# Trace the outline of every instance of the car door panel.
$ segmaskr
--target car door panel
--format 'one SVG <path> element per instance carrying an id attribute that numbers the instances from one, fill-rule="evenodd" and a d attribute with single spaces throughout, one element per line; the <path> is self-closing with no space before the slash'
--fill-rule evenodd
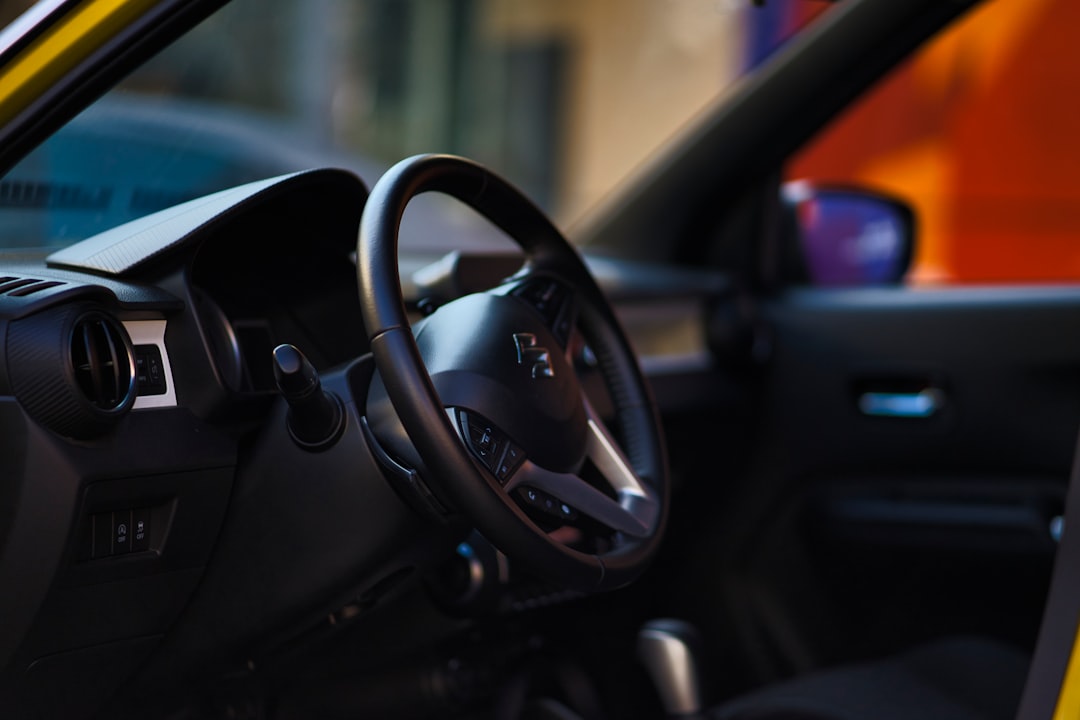
<path id="1" fill-rule="evenodd" d="M 1033 644 L 1056 544 L 1080 416 L 1080 338 L 1069 330 L 1080 322 L 1080 290 L 1072 287 L 790 290 L 762 304 L 761 316 L 772 347 L 764 384 L 759 442 L 751 477 L 758 510 L 743 521 L 743 548 L 769 535 L 787 538 L 784 552 L 804 563 L 798 572 L 821 580 L 822 596 L 801 594 L 806 584 L 790 579 L 763 579 L 798 618 L 816 603 L 815 617 L 828 616 L 825 625 L 801 624 L 810 639 L 827 656 L 836 636 L 848 637 L 847 652 L 880 653 L 947 630 L 989 633 L 1021 645 Z M 895 414 L 866 403 L 868 395 L 900 399 L 902 411 L 924 395 L 933 399 Z M 777 564 L 775 554 L 760 552 L 749 573 Z"/>
<path id="2" fill-rule="evenodd" d="M 799 472 L 860 467 L 967 473 L 1047 473 L 1066 481 L 1080 415 L 1080 336 L 1068 331 L 1080 318 L 1080 290 L 1073 288 L 990 288 L 982 289 L 912 290 L 898 289 L 793 291 L 765 306 L 774 341 L 770 375 L 771 414 Z M 861 396 L 874 391 L 917 392 L 925 387 L 941 393 L 941 408 L 928 417 L 877 417 L 859 408 Z"/>

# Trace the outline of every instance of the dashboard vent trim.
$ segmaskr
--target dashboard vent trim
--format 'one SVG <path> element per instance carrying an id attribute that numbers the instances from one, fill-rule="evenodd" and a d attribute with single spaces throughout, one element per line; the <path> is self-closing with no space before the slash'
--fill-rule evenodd
<path id="1" fill-rule="evenodd" d="M 7 331 L 7 371 L 12 393 L 28 414 L 41 425 L 64 437 L 87 440 L 100 436 L 114 428 L 133 406 L 136 393 L 136 378 L 133 346 L 124 325 L 109 312 L 92 305 L 61 305 L 10 322 Z"/>
<path id="2" fill-rule="evenodd" d="M 134 394 L 134 360 L 131 346 L 122 327 L 113 319 L 101 313 L 88 313 L 77 319 L 72 329 L 70 351 L 71 366 L 80 392 L 91 405 L 104 412 L 115 412 L 130 405 Z"/>

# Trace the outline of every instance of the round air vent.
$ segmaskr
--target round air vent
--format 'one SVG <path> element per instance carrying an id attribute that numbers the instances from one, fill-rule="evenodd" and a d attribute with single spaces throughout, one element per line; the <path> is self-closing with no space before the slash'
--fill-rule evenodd
<path id="1" fill-rule="evenodd" d="M 41 424 L 62 435 L 79 439 L 89 439 L 107 431 L 133 406 L 136 394 L 135 363 L 131 341 L 122 324 L 114 317 L 104 311 L 82 307 L 64 307 L 43 312 L 13 322 L 9 329 L 7 348 L 8 371 L 13 392 L 29 415 Z"/>
<path id="2" fill-rule="evenodd" d="M 122 325 L 113 318 L 99 312 L 87 312 L 75 321 L 70 340 L 70 362 L 78 388 L 92 406 L 106 413 L 115 412 L 126 408 L 134 400 L 135 388 L 134 360 L 130 341 Z"/>

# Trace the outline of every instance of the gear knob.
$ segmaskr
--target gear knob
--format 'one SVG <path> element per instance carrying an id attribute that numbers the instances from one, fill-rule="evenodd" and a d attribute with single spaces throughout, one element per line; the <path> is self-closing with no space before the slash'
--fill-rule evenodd
<path id="1" fill-rule="evenodd" d="M 702 710 L 703 704 L 696 647 L 700 646 L 700 636 L 694 627 L 685 621 L 673 619 L 658 619 L 647 622 L 639 631 L 637 639 L 637 656 L 646 669 L 656 688 L 668 717 L 681 717 L 698 715 Z"/>

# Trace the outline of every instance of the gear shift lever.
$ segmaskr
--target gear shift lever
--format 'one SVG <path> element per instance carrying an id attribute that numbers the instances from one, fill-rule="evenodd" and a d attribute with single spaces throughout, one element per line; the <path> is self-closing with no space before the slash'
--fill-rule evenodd
<path id="1" fill-rule="evenodd" d="M 288 403 L 287 428 L 294 441 L 301 447 L 310 451 L 324 450 L 338 440 L 345 426 L 345 418 L 340 399 L 331 393 L 323 391 L 318 373 L 301 351 L 291 344 L 281 344 L 273 350 L 273 372 L 279 391 Z"/>
<path id="2" fill-rule="evenodd" d="M 703 707 L 696 648 L 700 643 L 700 638 L 695 628 L 684 621 L 672 619 L 659 619 L 647 622 L 638 633 L 637 644 L 637 657 L 645 667 L 657 690 L 667 715 L 672 718 L 687 718 L 699 715 Z"/>

